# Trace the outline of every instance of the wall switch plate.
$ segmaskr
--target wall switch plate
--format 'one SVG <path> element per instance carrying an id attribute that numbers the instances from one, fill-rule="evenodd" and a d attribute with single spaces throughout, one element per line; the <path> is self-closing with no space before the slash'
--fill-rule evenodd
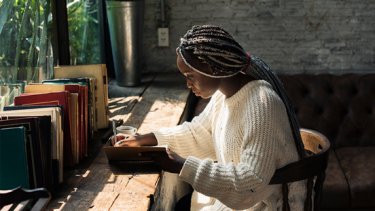
<path id="1" fill-rule="evenodd" d="M 169 45 L 169 28 L 158 28 L 158 46 L 161 47 L 168 47 Z"/>

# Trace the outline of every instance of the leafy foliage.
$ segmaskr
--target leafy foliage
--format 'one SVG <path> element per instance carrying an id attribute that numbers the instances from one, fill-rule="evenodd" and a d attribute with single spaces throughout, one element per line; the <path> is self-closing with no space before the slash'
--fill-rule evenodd
<path id="1" fill-rule="evenodd" d="M 50 11 L 50 0 L 0 0 L 0 84 L 9 83 L 14 83 L 18 81 L 36 82 L 53 77 L 53 63 L 52 46 L 50 40 L 49 26 L 52 24 L 52 15 Z M 81 64 L 100 63 L 100 39 L 98 39 L 100 31 L 98 16 L 98 0 L 67 0 L 68 22 L 70 48 L 71 64 Z"/>
<path id="2" fill-rule="evenodd" d="M 14 83 L 19 80 L 34 81 L 34 82 L 44 78 L 49 78 L 52 76 L 53 68 L 52 50 L 48 35 L 48 24 L 51 20 L 50 7 L 50 0 L 4 0 L 0 2 L 0 83 Z"/>
<path id="3" fill-rule="evenodd" d="M 100 63 L 100 44 L 99 33 L 98 5 L 98 0 L 70 0 L 67 4 L 69 34 L 70 50 L 71 64 L 79 64 Z"/>

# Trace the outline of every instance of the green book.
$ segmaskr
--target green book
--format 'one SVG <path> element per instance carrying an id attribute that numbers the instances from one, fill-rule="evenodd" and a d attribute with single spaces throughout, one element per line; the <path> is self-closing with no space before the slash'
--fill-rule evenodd
<path id="1" fill-rule="evenodd" d="M 28 165 L 27 158 L 26 146 L 25 127 L 14 127 L 12 128 L 4 128 L 0 129 L 0 189 L 5 190 L 9 189 L 13 189 L 19 186 L 23 188 L 30 188 L 29 181 Z"/>

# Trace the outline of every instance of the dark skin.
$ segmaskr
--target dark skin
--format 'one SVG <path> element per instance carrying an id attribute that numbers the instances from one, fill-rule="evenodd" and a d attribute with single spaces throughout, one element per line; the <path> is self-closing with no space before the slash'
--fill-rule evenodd
<path id="1" fill-rule="evenodd" d="M 211 78 L 203 75 L 195 71 L 185 64 L 178 52 L 177 55 L 177 66 L 181 74 L 185 75 L 187 86 L 197 96 L 204 98 L 210 98 L 218 89 L 228 98 L 235 94 L 238 91 L 246 84 L 254 79 L 249 76 L 241 74 L 237 74 L 231 77 L 225 78 Z M 152 159 L 158 163 L 161 168 L 165 171 L 173 173 L 179 173 L 184 165 L 185 159 L 173 152 L 167 149 L 166 153 L 156 152 L 151 152 L 143 153 L 144 156 L 152 157 Z M 154 146 L 158 144 L 155 136 L 152 132 L 148 134 L 130 136 L 126 136 L 122 134 L 118 134 L 115 138 L 112 138 L 112 143 L 115 147 L 122 146 L 132 147 L 147 146 Z M 208 73 L 212 72 L 209 66 L 200 62 L 189 54 L 184 54 L 184 58 L 195 68 Z M 118 142 L 120 143 L 113 143 Z"/>

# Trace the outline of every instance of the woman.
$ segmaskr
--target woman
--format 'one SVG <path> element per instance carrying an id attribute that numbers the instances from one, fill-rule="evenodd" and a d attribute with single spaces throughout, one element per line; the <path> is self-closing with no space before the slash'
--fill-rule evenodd
<path id="1" fill-rule="evenodd" d="M 164 128 L 149 134 L 125 138 L 121 134 L 116 137 L 117 141 L 125 139 L 120 145 L 132 146 L 149 145 L 168 145 L 168 156 L 152 156 L 165 171 L 179 174 L 179 178 L 190 184 L 194 190 L 191 200 L 191 210 L 283 210 L 283 189 L 281 185 L 268 185 L 275 170 L 304 156 L 299 133 L 299 127 L 279 81 L 265 63 L 257 57 L 248 55 L 229 33 L 217 26 L 205 25 L 192 27 L 181 39 L 181 43 L 177 49 L 177 65 L 179 70 L 186 78 L 188 87 L 198 96 L 211 99 L 202 113 L 191 121 L 172 128 Z M 305 197 L 305 181 L 289 184 L 289 200 L 285 200 L 292 210 L 302 210 Z"/>

